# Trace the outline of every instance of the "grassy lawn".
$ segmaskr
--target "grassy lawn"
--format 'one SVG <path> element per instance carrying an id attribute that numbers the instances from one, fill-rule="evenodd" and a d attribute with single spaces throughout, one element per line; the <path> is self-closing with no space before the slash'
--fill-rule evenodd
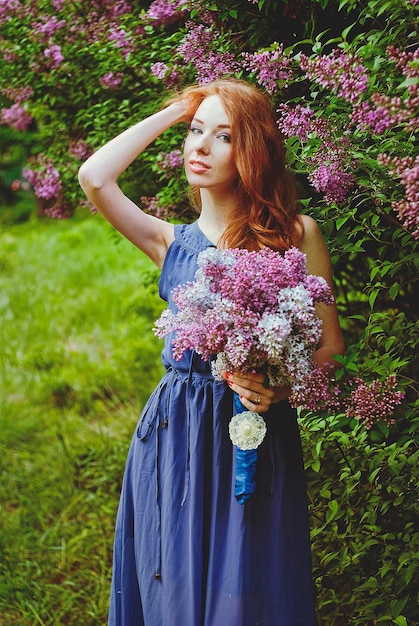
<path id="1" fill-rule="evenodd" d="M 33 221 L 1 228 L 0 236 L 0 469 L 0 625 L 13 626 L 76 624 L 97 625 L 106 623 L 114 521 L 125 457 L 138 414 L 161 372 L 160 343 L 150 330 L 162 307 L 155 289 L 156 272 L 145 257 L 111 230 L 100 216 L 64 221 Z"/>

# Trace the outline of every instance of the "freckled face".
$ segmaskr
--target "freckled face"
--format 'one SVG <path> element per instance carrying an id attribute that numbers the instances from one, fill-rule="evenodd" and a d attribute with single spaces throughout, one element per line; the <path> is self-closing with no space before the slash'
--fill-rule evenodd
<path id="1" fill-rule="evenodd" d="M 228 118 L 218 95 L 206 97 L 197 110 L 193 119 L 185 142 L 184 151 L 185 170 L 188 181 L 191 185 L 202 188 L 229 188 L 238 179 L 238 172 L 232 156 L 231 139 L 231 130 Z"/>

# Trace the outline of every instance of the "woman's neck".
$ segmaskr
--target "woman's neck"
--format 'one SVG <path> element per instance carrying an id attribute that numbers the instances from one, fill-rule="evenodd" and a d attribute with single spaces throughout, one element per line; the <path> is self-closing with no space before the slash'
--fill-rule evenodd
<path id="1" fill-rule="evenodd" d="M 216 245 L 228 225 L 230 217 L 234 211 L 235 205 L 235 195 L 227 193 L 214 193 L 213 190 L 201 189 L 201 198 L 202 206 L 200 215 L 198 222 L 200 229 L 211 242 Z"/>

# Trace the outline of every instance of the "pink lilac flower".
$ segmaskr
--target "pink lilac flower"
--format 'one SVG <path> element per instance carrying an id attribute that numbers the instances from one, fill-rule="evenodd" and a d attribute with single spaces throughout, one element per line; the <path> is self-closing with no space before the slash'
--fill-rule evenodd
<path id="1" fill-rule="evenodd" d="M 27 86 L 25 87 L 16 87 L 18 88 L 10 87 L 1 89 L 1 93 L 17 104 L 21 104 L 29 100 L 34 93 L 32 87 Z"/>
<path id="2" fill-rule="evenodd" d="M 161 152 L 158 156 L 158 164 L 160 168 L 164 171 L 169 171 L 183 167 L 183 156 L 181 150 L 176 149 L 168 153 Z"/>
<path id="3" fill-rule="evenodd" d="M 300 379 L 299 383 L 294 387 L 293 392 L 289 399 L 291 406 L 298 407 L 313 412 L 323 411 L 329 413 L 338 413 L 342 410 L 341 393 L 339 387 L 328 368 L 315 368 L 304 378 Z"/>
<path id="4" fill-rule="evenodd" d="M 404 393 L 397 390 L 396 376 L 392 374 L 382 381 L 378 379 L 368 382 L 358 377 L 344 376 L 337 381 L 327 369 L 315 368 L 296 385 L 289 400 L 292 406 L 313 412 L 322 412 L 328 414 L 344 413 L 347 418 L 355 418 L 364 424 L 366 429 L 370 429 L 377 422 L 383 422 L 390 425 L 396 422 L 392 416 L 396 407 L 403 401 Z"/>
<path id="5" fill-rule="evenodd" d="M 114 89 L 120 85 L 123 79 L 124 75 L 121 71 L 116 73 L 112 72 L 109 72 L 100 77 L 99 81 L 102 87 L 109 89 Z"/>
<path id="6" fill-rule="evenodd" d="M 47 60 L 47 64 L 50 69 L 57 69 L 64 59 L 60 46 L 56 44 L 52 43 L 49 47 L 44 50 L 44 55 Z"/>
<path id="7" fill-rule="evenodd" d="M 171 24 L 179 20 L 182 14 L 183 5 L 185 5 L 186 0 L 154 0 L 147 11 L 145 17 L 150 20 L 157 26 Z"/>
<path id="8" fill-rule="evenodd" d="M 66 27 L 66 20 L 60 20 L 55 16 L 49 16 L 42 21 L 43 22 L 38 22 L 33 25 L 33 31 L 37 34 L 42 35 L 42 40 L 46 42 L 54 35 L 56 31 L 65 27 Z"/>
<path id="9" fill-rule="evenodd" d="M 66 0 L 52 0 L 52 5 L 57 12 L 58 12 L 63 8 L 65 1 Z"/>
<path id="10" fill-rule="evenodd" d="M 10 18 L 12 16 L 22 7 L 21 2 L 17 0 L 0 0 L 0 24 L 7 22 Z"/>
<path id="11" fill-rule="evenodd" d="M 307 159 L 307 164 L 311 171 L 309 175 L 310 182 L 318 192 L 323 194 L 326 201 L 339 203 L 344 201 L 356 182 L 352 171 L 356 165 L 355 161 L 348 162 L 348 140 L 340 128 L 339 138 L 335 140 L 336 130 L 328 121 L 314 113 L 310 108 L 297 105 L 293 109 L 289 105 L 281 104 L 278 110 L 280 117 L 277 122 L 280 130 L 288 137 L 297 136 L 303 143 L 307 143 L 310 139 L 320 140 L 320 145 L 312 151 L 311 157 Z"/>
<path id="12" fill-rule="evenodd" d="M 114 44 L 116 48 L 120 49 L 122 56 L 126 61 L 132 50 L 132 43 L 131 38 L 124 29 L 115 26 L 111 26 L 108 36 L 109 40 Z"/>
<path id="13" fill-rule="evenodd" d="M 44 209 L 44 215 L 45 215 L 54 219 L 69 219 L 71 216 L 71 212 L 67 210 L 66 209 L 66 208 L 57 204 L 54 204 L 54 206 L 49 208 Z"/>
<path id="14" fill-rule="evenodd" d="M 408 77 L 419 77 L 419 48 L 410 51 L 406 51 L 396 47 L 397 46 L 389 46 L 386 51 L 389 59 L 395 63 L 398 68 L 402 71 L 402 74 Z"/>
<path id="15" fill-rule="evenodd" d="M 35 194 L 38 198 L 42 198 L 48 200 L 58 198 L 61 192 L 61 183 L 59 174 L 57 170 L 53 165 L 52 161 L 40 155 L 34 164 L 35 168 L 28 167 L 23 170 L 23 174 L 27 181 L 31 184 Z"/>
<path id="16" fill-rule="evenodd" d="M 173 351 L 175 358 L 180 359 L 186 349 L 196 350 L 205 361 L 216 355 L 212 368 L 215 377 L 221 379 L 220 371 L 248 371 L 263 370 L 272 384 L 292 384 L 312 369 L 312 359 L 321 331 L 321 323 L 315 312 L 314 303 L 322 301 L 327 305 L 334 301 L 331 292 L 324 278 L 307 275 L 305 254 L 293 247 L 284 254 L 266 248 L 254 253 L 244 249 L 217 250 L 211 248 L 201 253 L 198 258 L 198 267 L 194 282 L 175 288 L 172 293 L 173 301 L 177 308 L 177 313 L 167 309 L 155 324 L 155 333 L 161 337 L 169 333 L 176 332 L 173 342 Z"/>
<path id="17" fill-rule="evenodd" d="M 352 103 L 358 102 L 361 94 L 365 92 L 369 84 L 369 79 L 367 70 L 359 59 L 355 55 L 338 50 L 334 50 L 330 55 L 318 56 L 314 58 L 310 58 L 303 54 L 300 55 L 300 64 L 301 68 L 309 79 L 313 80 L 325 88 L 331 89 L 337 95 Z"/>
<path id="18" fill-rule="evenodd" d="M 391 416 L 396 406 L 400 404 L 404 397 L 403 392 L 396 390 L 396 377 L 391 374 L 384 382 L 377 380 L 368 383 L 359 378 L 355 378 L 354 383 L 354 388 L 351 392 L 347 404 L 345 412 L 346 417 L 352 418 L 353 417 L 363 422 L 366 428 L 370 429 L 376 421 L 383 421 L 390 425 L 396 422 Z"/>
<path id="19" fill-rule="evenodd" d="M 177 83 L 179 79 L 180 75 L 177 64 L 171 67 L 162 62 L 157 62 L 152 64 L 150 69 L 153 75 L 164 82 L 165 85 L 169 88 L 174 87 Z"/>
<path id="20" fill-rule="evenodd" d="M 177 51 L 186 63 L 190 63 L 195 68 L 197 81 L 200 84 L 212 81 L 235 72 L 240 68 L 232 53 L 212 49 L 220 35 L 217 31 L 203 24 L 195 24 L 191 21 L 186 24 L 188 31 L 183 42 L 177 49 Z"/>
<path id="21" fill-rule="evenodd" d="M 293 72 L 290 66 L 290 59 L 283 52 L 283 44 L 280 44 L 277 50 L 274 50 L 251 53 L 242 53 L 245 68 L 256 74 L 257 80 L 260 85 L 265 88 L 268 93 L 273 94 L 278 88 L 280 82 L 282 86 L 287 86 L 288 81 L 292 78 Z"/>
<path id="22" fill-rule="evenodd" d="M 22 106 L 16 102 L 15 104 L 8 108 L 2 108 L 0 115 L 0 123 L 5 124 L 17 130 L 22 131 L 26 130 L 29 127 L 33 120 L 32 116 L 27 109 L 26 105 Z"/>
<path id="23" fill-rule="evenodd" d="M 405 189 L 405 197 L 392 203 L 392 207 L 398 214 L 399 218 L 407 229 L 411 230 L 415 239 L 419 239 L 419 156 L 413 157 L 391 157 L 385 154 L 378 155 L 378 162 L 388 168 L 390 175 L 398 177 Z"/>
<path id="24" fill-rule="evenodd" d="M 93 152 L 93 150 L 86 141 L 82 140 L 71 140 L 69 144 L 69 153 L 72 157 L 82 161 L 86 160 Z"/>
<path id="25" fill-rule="evenodd" d="M 11 50 L 3 50 L 1 51 L 3 58 L 3 60 L 7 63 L 12 63 L 17 60 L 18 56 L 18 55 L 15 51 Z M 1 37 L 0 40 L 1 42 Z"/>
<path id="26" fill-rule="evenodd" d="M 308 140 L 309 136 L 315 134 L 320 138 L 326 138 L 329 134 L 326 121 L 321 118 L 317 117 L 314 111 L 308 106 L 297 105 L 293 108 L 285 104 L 281 104 L 277 111 L 280 115 L 277 123 L 279 128 L 284 135 L 288 137 L 296 136 L 304 143 Z"/>
<path id="27" fill-rule="evenodd" d="M 162 62 L 156 62 L 151 65 L 151 71 L 153 75 L 160 79 L 164 79 L 169 69 L 170 69 L 168 65 Z"/>
<path id="28" fill-rule="evenodd" d="M 205 51 L 209 48 L 216 35 L 210 28 L 202 24 L 196 24 L 190 21 L 186 23 L 188 31 L 184 38 L 183 43 L 176 49 L 187 63 L 192 62 L 196 59 L 198 49 L 201 55 L 204 55 Z"/>
<path id="29" fill-rule="evenodd" d="M 353 174 L 345 170 L 345 165 L 336 160 L 329 163 L 319 165 L 314 171 L 309 174 L 309 179 L 311 183 L 318 192 L 322 193 L 326 201 L 330 203 L 339 203 L 344 201 L 350 191 L 354 186 L 356 181 Z"/>
<path id="30" fill-rule="evenodd" d="M 176 207 L 172 205 L 165 205 L 161 204 L 161 199 L 157 196 L 152 197 L 144 196 L 140 199 L 146 212 L 160 219 L 167 219 L 176 215 Z"/>
<path id="31" fill-rule="evenodd" d="M 419 47 L 412 51 L 405 51 L 390 45 L 387 49 L 387 54 L 390 60 L 394 62 L 401 71 L 403 76 L 410 79 L 407 85 L 407 90 L 408 94 L 404 101 L 404 109 L 406 114 L 406 118 L 408 118 L 407 125 L 408 130 L 412 132 L 416 132 L 419 126 L 419 118 L 417 113 L 419 106 Z"/>
<path id="32" fill-rule="evenodd" d="M 119 17 L 127 14 L 131 12 L 132 8 L 131 3 L 125 0 L 118 0 L 115 2 L 113 2 L 106 5 L 106 10 L 109 16 L 109 19 L 113 21 L 114 20 Z"/>
<path id="33" fill-rule="evenodd" d="M 371 95 L 371 101 L 359 102 L 354 105 L 351 115 L 351 121 L 357 125 L 362 130 L 369 130 L 376 134 L 381 134 L 386 130 L 406 121 L 411 117 L 412 112 L 403 102 L 401 98 L 397 96 L 393 97 L 377 93 Z"/>

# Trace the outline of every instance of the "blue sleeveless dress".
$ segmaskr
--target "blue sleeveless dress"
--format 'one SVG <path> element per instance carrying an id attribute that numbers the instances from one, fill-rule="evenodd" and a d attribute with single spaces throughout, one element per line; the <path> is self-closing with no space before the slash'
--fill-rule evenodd
<path id="1" fill-rule="evenodd" d="M 142 412 L 128 455 L 116 525 L 109 626 L 315 626 L 307 503 L 301 446 L 296 414 L 286 401 L 275 405 L 264 415 L 268 432 L 258 452 L 255 494 L 244 504 L 239 504 L 234 497 L 234 447 L 229 439 L 228 425 L 234 411 L 233 393 L 225 383 L 213 380 L 209 364 L 190 351 L 178 363 L 172 356 L 171 337 L 167 337 L 162 356 L 166 372 Z M 189 225 L 175 225 L 175 239 L 167 253 L 159 284 L 160 295 L 172 308 L 171 289 L 194 279 L 197 255 L 211 245 L 196 223 Z"/>

